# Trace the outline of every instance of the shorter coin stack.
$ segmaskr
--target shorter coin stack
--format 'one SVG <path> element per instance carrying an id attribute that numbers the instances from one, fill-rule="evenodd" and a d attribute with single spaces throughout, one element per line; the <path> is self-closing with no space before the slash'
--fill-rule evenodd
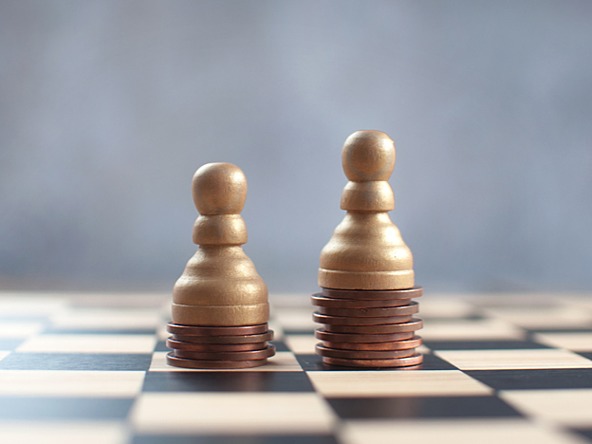
<path id="1" fill-rule="evenodd" d="M 273 337 L 273 331 L 268 329 L 268 323 L 249 326 L 194 326 L 169 323 L 166 330 L 173 335 L 165 343 L 173 351 L 167 354 L 167 363 L 174 366 L 188 368 L 247 368 L 260 366 L 265 364 L 268 358 L 275 354 L 275 347 L 268 343 Z"/>
<path id="2" fill-rule="evenodd" d="M 324 363 L 331 365 L 355 367 L 398 367 L 419 365 L 423 360 L 423 356 L 414 349 L 422 344 L 421 338 L 414 333 L 424 325 L 421 320 L 412 316 L 418 312 L 418 303 L 410 300 L 421 296 L 423 292 L 421 286 L 409 289 L 399 290 L 342 290 L 322 288 L 322 292 L 312 295 L 312 302 L 316 309 L 313 315 L 313 320 L 323 326 L 315 331 L 315 337 L 321 341 L 316 347 L 316 352 L 321 356 Z"/>

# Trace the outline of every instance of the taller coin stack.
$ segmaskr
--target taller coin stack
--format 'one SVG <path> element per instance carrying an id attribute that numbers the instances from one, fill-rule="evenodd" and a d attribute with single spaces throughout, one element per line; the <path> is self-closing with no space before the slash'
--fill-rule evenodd
<path id="1" fill-rule="evenodd" d="M 245 368 L 263 365 L 275 352 L 274 347 L 266 342 L 272 339 L 273 332 L 268 329 L 269 309 L 267 288 L 252 262 L 241 248 L 247 241 L 247 230 L 241 214 L 246 199 L 247 185 L 243 172 L 234 165 L 226 163 L 212 163 L 203 166 L 197 170 L 193 178 L 193 199 L 199 214 L 193 229 L 193 242 L 201 247 L 188 262 L 182 275 L 177 281 L 173 289 L 172 320 L 167 327 L 172 336 L 166 343 L 173 351 L 167 355 L 167 364 L 175 366 L 189 368 Z"/>
<path id="2" fill-rule="evenodd" d="M 422 295 L 422 288 L 414 286 L 413 258 L 398 229 L 389 218 L 388 211 L 394 210 L 394 195 L 388 181 L 395 165 L 395 144 L 387 134 L 377 131 L 358 131 L 347 138 L 342 153 L 343 169 L 349 181 L 344 189 L 341 199 L 341 208 L 347 211 L 344 219 L 336 228 L 332 237 L 321 253 L 318 280 L 321 292 L 312 296 L 312 302 L 316 309 L 312 318 L 322 326 L 314 334 L 321 342 L 315 348 L 325 364 L 354 367 L 398 367 L 419 365 L 424 358 L 415 350 L 423 341 L 414 333 L 422 327 L 422 321 L 414 316 L 418 311 L 418 303 L 411 300 Z"/>

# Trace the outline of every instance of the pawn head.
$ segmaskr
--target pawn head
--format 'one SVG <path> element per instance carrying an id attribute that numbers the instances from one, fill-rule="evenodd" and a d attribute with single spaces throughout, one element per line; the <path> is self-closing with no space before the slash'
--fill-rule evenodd
<path id="1" fill-rule="evenodd" d="M 383 181 L 388 180 L 393 170 L 395 162 L 395 147 L 394 142 L 386 133 L 373 130 L 362 130 L 354 133 L 347 138 L 344 145 L 342 153 L 342 162 L 344 171 L 347 177 L 351 181 L 361 182 L 368 181 Z"/>
<path id="2" fill-rule="evenodd" d="M 246 178 L 241 169 L 234 165 L 229 163 L 209 163 L 199 168 L 194 175 L 192 184 L 193 188 L 193 199 L 196 207 L 201 215 L 237 214 L 241 212 L 245 204 L 247 189 L 247 183 Z"/>

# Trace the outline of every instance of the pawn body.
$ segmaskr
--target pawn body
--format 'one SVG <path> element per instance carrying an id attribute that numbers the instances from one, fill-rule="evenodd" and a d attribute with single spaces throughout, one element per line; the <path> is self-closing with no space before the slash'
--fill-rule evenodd
<path id="1" fill-rule="evenodd" d="M 321 253 L 318 278 L 320 287 L 326 288 L 360 290 L 394 290 L 414 287 L 413 257 L 411 252 L 403 240 L 399 231 L 388 215 L 388 211 L 394 209 L 394 195 L 388 181 L 394 167 L 395 159 L 395 143 L 384 133 L 377 131 L 358 131 L 350 136 L 345 143 L 342 154 L 343 169 L 349 180 L 342 194 L 341 208 L 347 211 L 343 221 L 337 226 L 332 237 Z"/>
<path id="2" fill-rule="evenodd" d="M 193 195 L 195 204 L 200 214 L 194 225 L 193 239 L 200 247 L 196 253 L 188 262 L 183 273 L 176 283 L 173 290 L 172 322 L 176 324 L 211 326 L 238 326 L 267 323 L 269 316 L 268 293 L 266 286 L 249 257 L 244 252 L 241 245 L 247 242 L 247 233 L 244 221 L 240 215 L 246 198 L 246 179 L 239 167 L 226 163 L 214 163 L 205 165 L 196 172 L 193 179 Z"/>
<path id="3" fill-rule="evenodd" d="M 267 300 L 267 288 L 252 262 L 240 246 L 226 246 L 222 247 L 201 247 L 198 251 L 188 262 L 182 275 L 176 282 L 173 292 L 172 321 L 177 324 L 215 326 L 237 326 L 266 323 L 269 316 L 269 308 Z"/>

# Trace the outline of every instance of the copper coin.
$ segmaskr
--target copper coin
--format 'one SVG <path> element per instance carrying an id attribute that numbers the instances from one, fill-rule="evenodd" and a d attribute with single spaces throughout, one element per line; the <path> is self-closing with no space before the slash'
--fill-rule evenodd
<path id="1" fill-rule="evenodd" d="M 173 339 L 184 342 L 203 344 L 234 344 L 257 343 L 269 341 L 273 338 L 273 331 L 268 329 L 268 332 L 262 334 L 227 336 L 191 336 L 173 335 Z"/>
<path id="2" fill-rule="evenodd" d="M 419 311 L 419 306 L 417 302 L 411 302 L 409 304 L 397 307 L 382 307 L 360 308 L 340 308 L 319 306 L 316 310 L 317 313 L 333 316 L 354 317 L 381 317 L 404 316 L 414 314 Z"/>
<path id="3" fill-rule="evenodd" d="M 337 333 L 332 333 L 319 329 L 315 331 L 315 337 L 322 341 L 354 343 L 375 343 L 405 340 L 413 338 L 414 334 L 413 332 L 409 332 L 389 334 L 359 334 Z"/>
<path id="4" fill-rule="evenodd" d="M 317 344 L 315 348 L 316 353 L 324 357 L 328 357 L 346 359 L 392 359 L 412 356 L 417 353 L 414 348 L 410 349 L 385 351 L 362 351 L 334 349 L 318 344 Z"/>
<path id="5" fill-rule="evenodd" d="M 395 324 L 374 325 L 364 326 L 346 325 L 326 324 L 323 326 L 325 331 L 337 333 L 369 334 L 387 334 L 405 332 L 413 332 L 423 328 L 423 321 L 418 318 L 412 318 L 411 321 L 403 323 Z"/>
<path id="6" fill-rule="evenodd" d="M 422 343 L 422 339 L 418 336 L 414 336 L 413 338 L 406 340 L 377 343 L 354 343 L 338 342 L 324 341 L 322 342 L 324 346 L 335 349 L 350 350 L 384 351 L 387 350 L 404 350 L 419 347 Z"/>
<path id="7" fill-rule="evenodd" d="M 423 291 L 422 287 L 415 287 L 410 289 L 392 290 L 357 290 L 337 289 L 321 288 L 321 294 L 326 297 L 340 299 L 352 299 L 375 300 L 409 299 L 421 297 L 423 295 Z"/>
<path id="8" fill-rule="evenodd" d="M 312 305 L 319 306 L 341 308 L 359 308 L 382 307 L 395 307 L 409 304 L 412 300 L 408 299 L 378 300 L 348 299 L 341 299 L 329 298 L 319 294 L 315 294 L 311 296 Z"/>
<path id="9" fill-rule="evenodd" d="M 254 325 L 242 326 L 194 326 L 170 323 L 167 323 L 167 331 L 172 334 L 176 334 L 184 336 L 226 336 L 241 335 L 264 334 L 268 329 L 268 323 Z"/>
<path id="10" fill-rule="evenodd" d="M 171 349 L 201 352 L 234 352 L 258 350 L 263 350 L 268 346 L 267 342 L 239 344 L 202 344 L 179 341 L 170 337 L 166 342 L 166 346 Z"/>
<path id="11" fill-rule="evenodd" d="M 174 356 L 181 358 L 199 360 L 235 361 L 252 360 L 257 360 L 269 358 L 275 354 L 275 347 L 272 345 L 268 345 L 266 349 L 253 351 L 233 352 L 198 352 L 183 350 L 174 350 Z"/>
<path id="12" fill-rule="evenodd" d="M 260 366 L 267 363 L 267 359 L 256 360 L 234 361 L 204 360 L 198 360 L 181 358 L 174 356 L 171 352 L 166 355 L 168 365 L 179 367 L 195 369 L 227 369 L 250 368 Z"/>
<path id="13" fill-rule="evenodd" d="M 318 323 L 324 324 L 345 325 L 370 325 L 393 324 L 405 323 L 411 321 L 413 315 L 401 316 L 379 317 L 362 317 L 340 316 L 334 316 L 326 315 L 315 312 L 313 314 L 313 320 Z"/>
<path id="14" fill-rule="evenodd" d="M 423 356 L 420 354 L 416 354 L 408 357 L 388 359 L 347 359 L 326 357 L 322 357 L 323 362 L 330 365 L 352 367 L 372 367 L 376 368 L 385 367 L 401 367 L 417 365 L 423 362 Z"/>

